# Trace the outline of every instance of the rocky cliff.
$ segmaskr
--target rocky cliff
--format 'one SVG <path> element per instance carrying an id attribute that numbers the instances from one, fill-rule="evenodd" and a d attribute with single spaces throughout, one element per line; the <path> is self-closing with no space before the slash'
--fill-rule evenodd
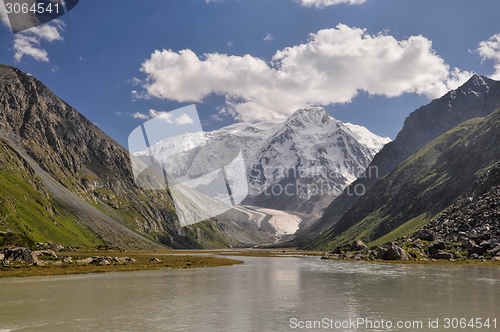
<path id="1" fill-rule="evenodd" d="M 54 209 L 63 215 L 65 209 L 79 226 L 96 235 L 98 241 L 110 245 L 141 247 L 152 247 L 157 242 L 175 247 L 228 246 L 231 239 L 214 220 L 184 229 L 179 226 L 168 190 L 142 190 L 135 184 L 127 150 L 118 144 L 72 107 L 58 97 L 37 79 L 10 66 L 0 65 L 0 127 L 4 148 L 17 153 L 19 165 L 29 164 L 32 170 L 16 169 L 25 178 L 28 173 L 34 176 L 32 183 L 38 183 L 32 188 L 51 202 L 49 209 Z M 52 233 L 40 234 L 4 223 L 3 228 L 20 231 L 41 241 L 51 240 Z M 26 191 L 26 200 L 36 204 L 31 194 Z M 0 199 L 8 199 L 5 193 Z M 80 237 L 75 234 L 75 241 Z M 72 241 L 68 238 L 65 243 Z"/>

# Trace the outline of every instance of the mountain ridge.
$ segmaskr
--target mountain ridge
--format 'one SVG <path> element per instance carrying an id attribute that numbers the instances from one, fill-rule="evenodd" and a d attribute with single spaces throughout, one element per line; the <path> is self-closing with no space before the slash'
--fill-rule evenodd
<path id="1" fill-rule="evenodd" d="M 148 248 L 155 247 L 162 244 L 175 247 L 226 246 L 237 243 L 227 236 L 216 222 L 212 221 L 182 229 L 178 224 L 168 191 L 152 191 L 140 190 L 135 183 L 127 150 L 121 146 L 68 104 L 58 97 L 37 79 L 11 66 L 0 65 L 0 131 L 5 138 L 10 138 L 4 144 L 17 151 L 24 163 L 30 158 L 40 169 L 37 176 L 46 176 L 49 180 L 46 187 L 51 197 L 51 208 L 63 213 L 67 213 L 73 221 L 95 234 L 101 244 Z M 48 241 L 53 234 L 41 234 L 22 229 L 13 224 L 14 228 L 28 237 L 43 241 Z M 0 228 L 9 229 L 15 214 L 20 212 L 15 208 L 11 222 L 5 222 Z M 14 205 L 21 204 L 22 194 L 14 199 Z M 83 205 L 88 213 L 74 214 Z M 54 198 L 59 193 L 66 203 Z M 32 208 L 36 208 L 37 202 L 30 202 Z M 113 238 L 108 237 L 110 231 L 115 234 Z M 125 231 L 123 227 L 132 231 Z"/>
<path id="2" fill-rule="evenodd" d="M 500 161 L 500 149 L 497 143 L 500 136 L 500 109 L 487 117 L 468 120 L 437 138 L 401 164 L 387 175 L 375 183 L 358 202 L 345 212 L 339 222 L 313 242 L 309 247 L 319 247 L 332 248 L 358 238 L 373 245 L 395 240 L 400 237 L 408 235 L 417 230 L 450 206 L 469 190 L 479 178 Z"/>
<path id="3" fill-rule="evenodd" d="M 486 116 L 500 108 L 500 86 L 498 82 L 484 76 L 474 74 L 469 80 L 460 87 L 447 93 L 440 98 L 432 100 L 429 104 L 419 107 L 406 118 L 403 128 L 398 134 L 394 141 L 387 144 L 375 155 L 366 172 L 358 179 L 345 188 L 342 194 L 337 197 L 326 209 L 323 215 L 315 224 L 308 233 L 304 235 L 300 243 L 295 242 L 290 245 L 304 245 L 335 225 L 346 211 L 358 201 L 360 195 L 349 195 L 354 192 L 356 187 L 363 188 L 365 192 L 376 182 L 420 149 L 442 134 L 469 119 Z"/>

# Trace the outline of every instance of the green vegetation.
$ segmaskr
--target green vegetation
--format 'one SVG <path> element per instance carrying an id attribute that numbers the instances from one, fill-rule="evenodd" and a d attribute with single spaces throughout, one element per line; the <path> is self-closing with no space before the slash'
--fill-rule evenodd
<path id="1" fill-rule="evenodd" d="M 398 239 L 413 233 L 418 230 L 422 227 L 428 222 L 429 218 L 425 214 L 421 214 L 421 215 L 407 222 L 385 235 L 368 244 L 371 245 L 380 245 L 390 241 L 394 241 Z"/>
<path id="2" fill-rule="evenodd" d="M 77 223 L 76 218 L 53 199 L 46 191 L 40 179 L 31 168 L 10 146 L 5 140 L 0 139 L 0 197 L 0 230 L 15 234 L 6 236 L 20 244 L 30 244 L 49 241 L 70 246 L 83 247 L 92 247 L 105 244 L 93 231 Z"/>
<path id="3" fill-rule="evenodd" d="M 45 266 L 35 266 L 20 262 L 11 262 L 9 267 L 4 267 L 0 266 L 0 278 L 5 277 L 15 277 L 38 276 L 57 275 L 80 274 L 133 271 L 152 270 L 182 268 L 189 268 L 212 267 L 225 266 L 237 264 L 242 264 L 243 262 L 232 259 L 207 256 L 190 256 L 168 255 L 169 252 L 162 253 L 149 251 L 124 253 L 120 252 L 107 251 L 105 252 L 86 252 L 68 253 L 72 258 L 73 262 L 62 263 L 54 259 L 42 258 L 46 262 Z M 82 259 L 103 255 L 117 257 L 127 257 L 135 259 L 137 262 L 117 263 L 117 262 L 102 266 L 93 264 L 86 264 L 76 262 Z M 156 257 L 159 261 L 151 260 Z"/>
<path id="4" fill-rule="evenodd" d="M 377 181 L 350 209 L 345 212 L 340 221 L 305 249 L 324 249 L 329 250 L 358 239 L 371 244 L 379 244 L 391 241 L 414 232 L 455 202 L 460 196 L 464 194 L 485 171 L 499 162 L 500 149 L 497 138 L 500 134 L 500 110 L 485 118 L 477 118 L 465 122 L 442 135 L 424 147 L 383 178 Z"/>

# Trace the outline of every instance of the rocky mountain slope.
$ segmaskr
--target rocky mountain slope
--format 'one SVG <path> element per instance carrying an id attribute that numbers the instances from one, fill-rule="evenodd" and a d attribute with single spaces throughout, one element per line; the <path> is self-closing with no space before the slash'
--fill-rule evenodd
<path id="1" fill-rule="evenodd" d="M 500 253 L 500 219 L 500 165 L 497 164 L 486 172 L 471 188 L 469 191 L 458 200 L 454 204 L 424 226 L 427 231 L 435 234 L 435 238 L 440 238 L 446 241 L 469 243 L 468 241 L 474 241 L 473 245 L 481 245 L 483 250 L 477 250 L 477 255 L 482 255 L 487 251 L 496 248 L 496 251 L 489 251 L 494 254 Z"/>
<path id="2" fill-rule="evenodd" d="M 500 110 L 487 117 L 469 120 L 442 135 L 420 150 L 383 178 L 376 182 L 350 209 L 345 212 L 340 221 L 316 240 L 310 247 L 334 247 L 358 238 L 367 243 L 375 244 L 382 243 L 410 234 L 421 227 L 467 192 L 479 177 L 500 161 L 500 148 L 497 143 L 500 136 Z"/>
<path id="3" fill-rule="evenodd" d="M 357 187 L 359 192 L 366 191 L 379 179 L 386 175 L 397 166 L 427 144 L 442 134 L 463 122 L 476 117 L 485 117 L 500 108 L 500 83 L 484 76 L 473 75 L 465 84 L 426 105 L 419 108 L 410 114 L 405 121 L 404 126 L 397 136 L 395 140 L 386 145 L 373 159 L 366 171 L 361 177 L 349 185 L 340 196 L 335 199 L 327 208 L 323 216 L 303 238 L 301 244 L 307 243 L 337 223 L 345 212 L 357 202 L 361 195 L 351 195 Z"/>
<path id="4" fill-rule="evenodd" d="M 496 165 L 486 171 L 462 197 L 435 218 L 430 221 L 421 229 L 408 236 L 404 236 L 396 242 L 389 242 L 382 246 L 373 246 L 369 248 L 359 240 L 354 241 L 350 246 L 344 246 L 324 255 L 323 259 L 363 259 L 367 260 L 384 259 L 412 259 L 425 260 L 432 259 L 461 260 L 468 258 L 486 260 L 500 260 L 500 163 Z M 404 255 L 397 257 L 385 257 L 386 247 L 399 247 L 399 251 Z"/>
<path id="5" fill-rule="evenodd" d="M 140 190 L 135 183 L 131 168 L 128 152 L 77 111 L 58 97 L 38 80 L 10 66 L 0 65 L 0 134 L 4 138 L 1 142 L 4 153 L 4 166 L 0 170 L 3 174 L 2 187 L 15 186 L 21 189 L 14 192 L 3 191 L 0 195 L 0 200 L 8 202 L 3 206 L 0 229 L 15 232 L 39 242 L 51 240 L 67 244 L 91 245 L 100 244 L 140 248 L 156 246 L 158 242 L 175 247 L 202 247 L 225 246 L 238 243 L 225 233 L 221 225 L 212 221 L 185 228 L 179 227 L 168 190 Z M 17 181 L 9 180 L 11 172 L 17 175 Z M 43 226 L 52 221 L 56 228 Z M 26 211 L 33 211 L 28 216 Z"/>

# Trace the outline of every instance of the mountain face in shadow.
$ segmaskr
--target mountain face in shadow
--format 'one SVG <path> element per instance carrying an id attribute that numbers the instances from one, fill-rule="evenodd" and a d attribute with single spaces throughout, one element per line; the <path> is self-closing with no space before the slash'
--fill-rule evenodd
<path id="1" fill-rule="evenodd" d="M 326 209 L 322 217 L 302 240 L 304 244 L 310 241 L 320 234 L 339 222 L 343 214 L 356 203 L 361 196 L 352 193 L 367 191 L 379 180 L 420 149 L 444 133 L 463 122 L 474 118 L 487 116 L 500 108 L 500 83 L 484 76 L 474 75 L 464 84 L 455 90 L 449 92 L 440 98 L 436 99 L 412 112 L 405 121 L 403 129 L 399 133 L 395 140 L 385 145 L 380 152 L 376 154 L 366 172 L 362 176 L 347 187 L 340 196 L 335 199 Z"/>

